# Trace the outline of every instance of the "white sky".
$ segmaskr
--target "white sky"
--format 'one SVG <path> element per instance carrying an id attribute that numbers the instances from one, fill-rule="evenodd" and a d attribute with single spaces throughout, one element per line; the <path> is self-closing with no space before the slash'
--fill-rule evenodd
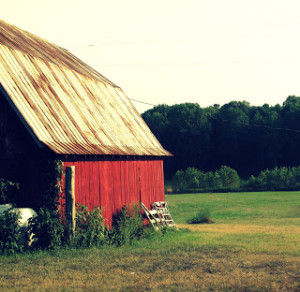
<path id="1" fill-rule="evenodd" d="M 282 103 L 288 95 L 300 95 L 300 0 L 153 0 L 149 1 L 141 0 L 50 0 L 0 0 L 0 9 L 3 20 L 38 35 L 67 49 L 122 88 L 130 98 L 154 104 L 165 103 L 169 105 L 186 102 L 198 102 L 202 107 L 217 104 L 223 104 L 233 100 L 245 100 L 254 105 Z M 140 112 L 152 107 L 134 102 Z"/>

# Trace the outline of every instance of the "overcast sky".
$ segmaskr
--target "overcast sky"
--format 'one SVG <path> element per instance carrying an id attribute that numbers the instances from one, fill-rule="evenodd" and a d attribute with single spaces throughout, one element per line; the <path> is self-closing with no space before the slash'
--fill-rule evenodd
<path id="1" fill-rule="evenodd" d="M 101 73 L 123 89 L 129 98 L 156 105 L 163 103 L 171 105 L 176 103 L 197 102 L 203 107 L 215 104 L 223 104 L 233 100 L 245 100 L 254 105 L 282 103 L 288 95 L 300 95 L 300 0 L 294 0 L 168 0 L 98 0 L 50 0 L 0 0 L 2 19 L 21 28 L 38 35 L 67 49 Z M 140 112 L 152 107 L 139 103 L 133 102 Z"/>

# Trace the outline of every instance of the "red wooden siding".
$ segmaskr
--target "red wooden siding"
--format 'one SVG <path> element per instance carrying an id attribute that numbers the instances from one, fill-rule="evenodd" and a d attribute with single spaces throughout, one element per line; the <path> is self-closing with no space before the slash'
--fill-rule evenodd
<path id="1" fill-rule="evenodd" d="M 64 168 L 68 166 L 75 166 L 75 190 L 76 202 L 88 206 L 90 209 L 96 206 L 104 207 L 103 215 L 108 220 L 107 223 L 111 226 L 112 219 L 112 215 L 119 211 L 123 206 L 133 202 L 138 202 L 142 201 L 148 208 L 152 202 L 164 200 L 163 160 L 112 160 L 90 161 L 74 159 L 74 161 L 64 161 Z"/>

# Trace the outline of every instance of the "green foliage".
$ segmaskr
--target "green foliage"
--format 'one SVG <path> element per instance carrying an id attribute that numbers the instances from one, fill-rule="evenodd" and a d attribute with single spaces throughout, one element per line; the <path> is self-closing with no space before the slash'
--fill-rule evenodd
<path id="1" fill-rule="evenodd" d="M 47 160 L 40 163 L 42 164 L 41 168 L 45 170 L 42 172 L 43 187 L 44 185 L 40 199 L 39 206 L 53 210 L 57 210 L 58 200 L 60 195 L 62 191 L 62 185 L 63 167 L 61 160 Z"/>
<path id="2" fill-rule="evenodd" d="M 227 191 L 286 191 L 300 190 L 300 167 L 276 167 L 271 170 L 267 169 L 260 172 L 258 176 L 251 175 L 248 180 L 241 181 L 237 172 L 233 169 L 227 166 L 221 166 L 220 169 L 214 172 L 206 172 L 200 171 L 194 168 L 189 168 L 185 171 L 177 171 L 173 178 L 172 185 L 174 192 L 188 192 L 192 191 L 203 192 L 214 192 L 218 191 L 222 192 Z"/>
<path id="3" fill-rule="evenodd" d="M 256 178 L 252 175 L 251 175 L 247 182 L 246 181 L 245 186 L 250 190 L 254 190 L 258 189 L 258 182 Z"/>
<path id="4" fill-rule="evenodd" d="M 203 206 L 197 213 L 195 216 L 187 220 L 187 223 L 190 224 L 198 224 L 205 223 L 209 224 L 213 223 L 213 220 L 211 218 L 211 214 L 210 210 L 208 206 Z"/>
<path id="5" fill-rule="evenodd" d="M 0 178 L 0 204 L 11 203 L 12 203 L 12 200 L 8 200 L 12 198 L 7 194 L 10 193 L 18 189 L 19 189 L 19 183 L 17 183 Z"/>
<path id="6" fill-rule="evenodd" d="M 135 204 L 123 207 L 122 210 L 113 216 L 113 226 L 109 231 L 104 224 L 105 219 L 102 216 L 102 210 L 97 207 L 89 211 L 86 206 L 78 204 L 75 209 L 77 209 L 75 235 L 70 241 L 66 235 L 66 225 L 61 216 L 59 211 L 46 208 L 40 208 L 35 217 L 29 219 L 28 228 L 22 228 L 18 225 L 19 213 L 14 211 L 9 212 L 7 211 L 0 216 L 0 253 L 12 253 L 22 251 L 28 247 L 29 234 L 32 235 L 31 239 L 32 241 L 31 248 L 46 249 L 52 249 L 66 245 L 79 248 L 88 248 L 109 245 L 121 246 L 127 244 L 131 244 L 136 240 L 143 238 L 149 239 L 155 236 L 152 229 L 148 229 L 143 226 L 143 219 L 139 205 Z M 163 228 L 159 234 L 164 235 L 169 231 Z M 26 242 L 22 241 L 24 233 L 26 236 Z"/>
<path id="7" fill-rule="evenodd" d="M 206 191 L 234 190 L 238 190 L 240 186 L 240 179 L 236 171 L 231 168 L 227 166 L 221 166 L 221 168 L 214 172 L 204 172 L 191 167 L 187 168 L 186 171 L 177 171 L 173 178 L 172 182 L 172 186 L 175 191 L 180 192 L 189 190 Z"/>
<path id="8" fill-rule="evenodd" d="M 219 170 L 217 172 L 219 175 L 222 182 L 222 186 L 225 188 L 238 189 L 240 186 L 240 179 L 236 171 L 233 169 L 227 166 L 221 166 Z"/>
<path id="9" fill-rule="evenodd" d="M 167 176 L 172 177 L 176 170 L 181 169 L 185 169 L 189 166 L 196 166 L 206 164 L 210 149 L 211 123 L 208 117 L 216 110 L 210 108 L 202 110 L 198 104 L 186 103 L 185 104 L 172 106 L 162 105 L 158 106 L 153 109 L 146 112 L 142 115 L 144 119 L 152 131 L 163 145 L 175 155 L 174 159 L 166 161 Z M 173 175 L 168 175 L 170 173 Z"/>
<path id="10" fill-rule="evenodd" d="M 271 170 L 267 169 L 268 170 L 261 171 L 257 177 L 251 176 L 246 183 L 245 188 L 251 190 L 255 190 L 259 191 L 270 190 L 278 191 L 283 190 L 296 190 L 300 189 L 300 166 L 298 167 L 285 167 L 275 168 Z"/>
<path id="11" fill-rule="evenodd" d="M 197 189 L 199 186 L 198 174 L 198 170 L 197 169 L 192 167 L 188 167 L 185 172 L 185 183 L 187 188 L 192 189 Z"/>
<path id="12" fill-rule="evenodd" d="M 58 211 L 45 208 L 40 208 L 37 213 L 37 216 L 29 219 L 29 233 L 33 233 L 33 242 L 32 246 L 38 248 L 47 249 L 51 249 L 62 245 L 64 241 L 64 233 L 65 229 L 62 220 Z"/>
<path id="13" fill-rule="evenodd" d="M 205 175 L 203 177 L 205 183 L 203 185 L 204 189 L 209 190 L 217 190 L 221 189 L 222 185 L 222 181 L 218 172 L 213 172 L 209 171 L 211 172 L 205 173 Z"/>
<path id="14" fill-rule="evenodd" d="M 177 170 L 192 167 L 208 172 L 214 171 L 224 164 L 236 170 L 243 179 L 252 175 L 256 175 L 263 170 L 286 166 L 293 167 L 300 164 L 300 153 L 299 149 L 300 141 L 299 129 L 300 121 L 300 97 L 290 95 L 282 105 L 271 106 L 267 104 L 260 106 L 252 106 L 246 101 L 241 102 L 233 101 L 218 107 L 218 105 L 202 108 L 197 104 L 187 103 L 170 106 L 166 105 L 160 105 L 141 114 L 145 121 L 164 147 L 175 156 L 165 162 L 165 177 L 168 179 L 172 178 Z M 195 178 L 191 185 L 198 185 Z"/>
<path id="15" fill-rule="evenodd" d="M 142 218 L 140 206 L 136 204 L 129 206 L 124 206 L 121 211 L 113 216 L 112 228 L 108 233 L 110 241 L 113 244 L 119 246 L 129 243 L 132 243 L 134 240 L 142 238 L 144 233 L 143 226 L 143 218 Z"/>
<path id="16" fill-rule="evenodd" d="M 183 190 L 185 186 L 185 176 L 184 171 L 180 170 L 178 170 L 175 174 L 172 180 L 172 185 L 174 189 L 181 191 L 183 191 Z"/>
<path id="17" fill-rule="evenodd" d="M 76 247 L 86 247 L 99 246 L 105 244 L 105 232 L 104 219 L 102 216 L 102 211 L 98 206 L 89 211 L 86 206 L 80 204 L 76 204 L 76 223 L 74 243 Z"/>
<path id="18" fill-rule="evenodd" d="M 23 229 L 19 226 L 18 221 L 20 219 L 20 215 L 19 211 L 11 209 L 9 209 L 0 214 L 0 252 L 6 254 L 13 254 L 22 251 L 25 247 L 21 244 L 22 234 Z"/>

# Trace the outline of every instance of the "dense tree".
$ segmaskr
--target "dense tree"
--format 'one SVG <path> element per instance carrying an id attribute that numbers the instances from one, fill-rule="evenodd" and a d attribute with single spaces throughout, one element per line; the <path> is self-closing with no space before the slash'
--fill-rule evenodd
<path id="1" fill-rule="evenodd" d="M 197 104 L 187 103 L 185 104 L 175 105 L 170 107 L 163 105 L 158 106 L 144 113 L 143 117 L 150 128 L 165 148 L 175 155 L 176 159 L 170 159 L 167 161 L 166 174 L 169 178 L 179 169 L 185 169 L 188 167 L 197 167 L 206 168 L 209 163 L 208 159 L 210 150 L 211 140 L 211 123 L 209 119 L 211 108 L 203 109 Z"/>
<path id="2" fill-rule="evenodd" d="M 273 168 L 279 163 L 280 159 L 280 139 L 282 136 L 278 129 L 281 125 L 281 117 L 280 119 L 281 110 L 277 107 L 271 107 L 266 104 L 261 107 L 253 107 L 251 113 L 251 126 L 249 130 L 248 148 L 247 152 L 249 156 L 247 157 L 249 158 L 246 164 L 251 172 L 246 175 L 257 174 L 261 170 L 268 168 Z"/>
<path id="3" fill-rule="evenodd" d="M 281 165 L 292 166 L 296 166 L 300 164 L 300 153 L 299 149 L 300 141 L 300 132 L 296 134 L 293 130 L 300 130 L 300 98 L 293 96 L 289 96 L 283 104 L 281 118 L 282 123 L 282 127 L 288 129 L 282 133 L 281 147 L 281 151 L 282 155 Z"/>
<path id="4" fill-rule="evenodd" d="M 190 167 L 200 169 L 205 172 L 214 171 L 223 165 L 227 165 L 236 170 L 244 178 L 259 174 L 262 170 L 285 166 L 293 166 L 300 165 L 300 97 L 289 96 L 282 105 L 270 106 L 266 103 L 262 106 L 252 106 L 247 102 L 231 102 L 222 106 L 216 105 L 204 108 L 194 103 L 177 104 L 172 106 L 160 105 L 142 114 L 143 118 L 165 148 L 174 154 L 174 158 L 167 158 L 165 165 L 166 177 L 171 178 L 177 170 L 184 169 Z M 194 185 L 203 183 L 197 176 L 194 180 Z"/>
<path id="5" fill-rule="evenodd" d="M 215 168 L 219 167 L 222 165 L 228 165 L 236 169 L 240 169 L 245 162 L 246 154 L 248 132 L 249 130 L 249 115 L 250 107 L 248 103 L 244 102 L 231 102 L 225 105 L 215 114 L 214 119 L 212 141 L 211 165 Z"/>

